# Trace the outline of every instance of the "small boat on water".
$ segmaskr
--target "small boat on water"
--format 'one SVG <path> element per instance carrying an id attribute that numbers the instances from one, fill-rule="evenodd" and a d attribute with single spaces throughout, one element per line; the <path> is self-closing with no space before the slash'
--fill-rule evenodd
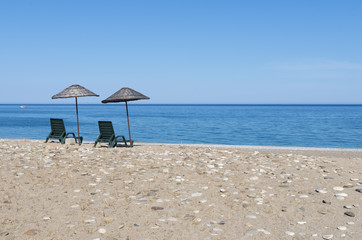
<path id="1" fill-rule="evenodd" d="M 26 107 L 27 106 L 22 106 L 24 105 L 20 106 L 21 109 L 25 109 Z"/>

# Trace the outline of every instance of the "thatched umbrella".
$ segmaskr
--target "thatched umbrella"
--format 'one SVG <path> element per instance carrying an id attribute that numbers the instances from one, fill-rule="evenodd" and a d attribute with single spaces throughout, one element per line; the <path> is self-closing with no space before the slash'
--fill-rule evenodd
<path id="1" fill-rule="evenodd" d="M 98 97 L 100 96 L 87 89 L 82 86 L 78 85 L 73 85 L 69 87 L 60 92 L 52 97 L 52 99 L 63 98 L 75 98 L 76 106 L 77 123 L 78 137 L 79 145 L 80 143 L 79 122 L 78 111 L 78 107 L 77 98 L 79 97 L 94 96 Z"/>
<path id="2" fill-rule="evenodd" d="M 102 103 L 117 102 L 125 102 L 127 115 L 128 128 L 129 132 L 129 138 L 130 144 L 132 144 L 131 137 L 130 127 L 129 120 L 128 107 L 127 103 L 128 101 L 132 101 L 146 99 L 150 99 L 150 98 L 130 88 L 122 88 L 106 99 L 102 101 Z"/>

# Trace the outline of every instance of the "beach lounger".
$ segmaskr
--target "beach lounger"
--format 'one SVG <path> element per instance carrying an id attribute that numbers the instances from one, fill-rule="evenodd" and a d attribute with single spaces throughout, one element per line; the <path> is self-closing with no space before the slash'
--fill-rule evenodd
<path id="1" fill-rule="evenodd" d="M 132 147 L 133 145 L 133 141 L 129 143 L 129 146 L 124 136 L 118 135 L 120 136 L 115 136 L 115 134 L 112 122 L 110 121 L 98 121 L 100 135 L 98 135 L 97 139 L 94 144 L 94 147 L 96 147 L 97 143 L 108 143 L 108 147 L 111 148 L 115 147 L 117 145 L 118 139 L 118 138 L 122 138 L 122 142 L 123 142 L 125 147 Z"/>
<path id="2" fill-rule="evenodd" d="M 77 143 L 77 139 L 74 133 L 72 132 L 67 133 L 65 129 L 65 127 L 63 119 L 56 119 L 52 118 L 50 119 L 51 127 L 51 131 L 47 138 L 46 137 L 45 143 L 48 142 L 49 139 L 58 139 L 63 145 L 65 142 L 66 138 L 70 138 L 69 135 L 74 138 L 76 143 Z M 81 136 L 79 140 L 81 144 L 82 143 L 83 139 Z"/>

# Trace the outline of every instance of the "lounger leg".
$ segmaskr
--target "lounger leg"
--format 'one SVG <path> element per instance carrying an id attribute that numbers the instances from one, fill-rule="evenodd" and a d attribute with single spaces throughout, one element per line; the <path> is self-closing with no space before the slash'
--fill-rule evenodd
<path id="1" fill-rule="evenodd" d="M 100 136 L 98 135 L 93 147 L 97 147 L 96 146 L 100 138 Z"/>
<path id="2" fill-rule="evenodd" d="M 79 143 L 77 142 L 81 140 L 79 138 L 77 141 L 77 136 L 76 138 L 75 134 L 72 134 L 74 139 L 75 139 L 75 143 Z"/>

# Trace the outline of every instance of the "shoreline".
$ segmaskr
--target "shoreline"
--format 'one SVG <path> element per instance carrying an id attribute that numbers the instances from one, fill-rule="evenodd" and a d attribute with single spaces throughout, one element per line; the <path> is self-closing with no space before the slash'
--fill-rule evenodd
<path id="1" fill-rule="evenodd" d="M 252 145 L 229 145 L 225 144 L 191 143 L 173 143 L 151 142 L 136 142 L 137 145 L 145 146 L 149 145 L 150 146 L 178 146 L 197 147 L 201 147 L 224 148 L 246 149 L 255 150 L 269 150 L 302 151 L 335 151 L 358 152 L 362 152 L 362 148 L 340 148 L 318 147 L 311 147 L 289 146 L 274 146 Z M 4 141 L 8 140 L 15 141 L 26 141 L 43 142 L 44 144 L 44 139 L 40 139 L 14 138 L 15 139 L 9 138 L 0 138 L 0 141 Z M 95 141 L 83 141 L 83 144 L 93 144 Z"/>
<path id="2" fill-rule="evenodd" d="M 312 155 L 317 156 L 323 156 L 346 157 L 358 157 L 362 158 L 362 149 L 356 148 L 328 148 L 306 147 L 295 147 L 273 146 L 260 146 L 238 145 L 229 145 L 207 144 L 179 144 L 157 143 L 139 143 L 139 145 L 160 146 L 180 146 L 191 147 L 198 148 L 196 147 L 207 148 L 234 149 L 249 151 L 258 151 L 264 153 L 272 152 L 275 153 L 285 153 L 304 154 L 310 156 Z"/>
<path id="3" fill-rule="evenodd" d="M 299 147 L 277 146 L 237 145 L 216 144 L 212 144 L 174 143 L 164 143 L 142 142 L 136 142 L 134 147 L 141 146 L 160 146 L 181 147 L 204 148 L 230 149 L 236 149 L 248 151 L 259 151 L 265 153 L 269 152 L 280 153 L 288 153 L 303 154 L 321 156 L 348 157 L 362 157 L 362 148 L 336 148 L 314 147 Z M 44 143 L 44 139 L 16 139 L 0 138 L 0 142 L 8 140 L 15 141 L 31 141 L 40 143 Z M 83 141 L 83 144 L 89 145 L 94 143 L 94 141 Z M 50 142 L 58 143 L 57 142 L 50 140 Z"/>

